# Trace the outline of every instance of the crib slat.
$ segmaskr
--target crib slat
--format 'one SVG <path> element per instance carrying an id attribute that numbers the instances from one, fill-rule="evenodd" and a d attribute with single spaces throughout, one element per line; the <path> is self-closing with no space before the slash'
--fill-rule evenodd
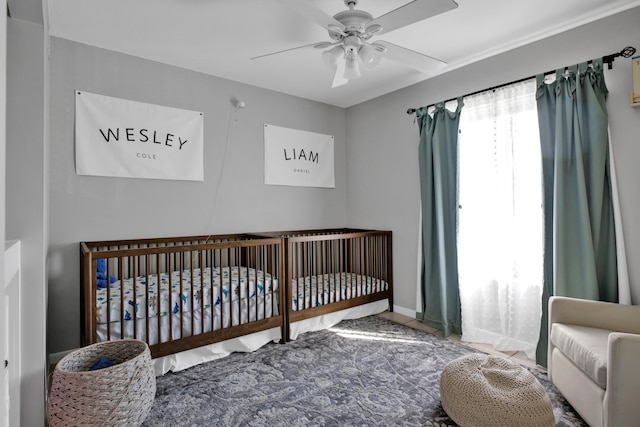
<path id="1" fill-rule="evenodd" d="M 336 259 L 337 265 L 336 272 L 338 275 L 338 280 L 339 286 L 341 290 L 341 294 L 345 284 L 343 278 L 343 274 L 344 270 L 343 261 L 344 252 L 343 247 L 343 243 L 344 239 L 338 239 L 336 245 Z M 345 299 L 346 297 L 346 289 L 345 291 Z"/>
<path id="2" fill-rule="evenodd" d="M 108 258 L 105 258 L 107 267 L 107 279 L 106 296 L 107 306 L 106 304 L 107 316 L 107 341 L 111 341 L 111 287 L 108 278 L 109 267 L 108 262 Z M 96 285 L 97 283 L 97 259 L 94 263 L 93 271 L 96 276 Z M 121 303 L 121 314 L 122 312 L 122 301 Z M 121 295 L 123 295 L 124 291 L 121 291 Z M 122 282 L 121 285 L 122 288 Z"/>
<path id="3" fill-rule="evenodd" d="M 336 302 L 339 300 L 340 290 L 338 280 L 338 276 L 333 268 L 333 250 L 334 240 L 330 240 L 326 242 L 327 250 L 326 256 L 327 262 L 327 276 L 333 278 L 333 290 L 332 294 L 333 296 L 331 302 Z"/>
<path id="4" fill-rule="evenodd" d="M 358 296 L 365 295 L 364 286 L 364 278 L 362 275 L 366 269 L 366 252 L 364 238 L 358 238 L 358 262 L 359 264 L 356 273 L 356 279 L 359 283 L 358 290 L 359 288 L 359 292 Z"/>
<path id="5" fill-rule="evenodd" d="M 312 252 L 308 247 L 309 243 L 302 243 L 303 253 L 303 259 L 305 263 L 304 268 L 303 274 L 301 275 L 303 282 L 302 287 L 303 285 L 302 301 L 300 305 L 299 309 L 306 309 L 307 294 L 312 292 L 312 282 L 311 275 L 312 277 L 312 272 L 310 268 L 311 263 L 309 257 L 309 252 Z M 306 281 L 308 277 L 309 283 L 308 292 L 307 290 Z M 297 286 L 300 286 L 299 282 Z M 311 297 L 309 294 L 309 300 Z M 306 256 L 304 255 L 306 251 Z"/>
<path id="6" fill-rule="evenodd" d="M 139 262 L 137 255 L 132 261 L 133 267 L 133 281 L 132 288 L 133 300 L 134 308 L 137 302 L 137 292 L 136 292 L 138 280 Z M 133 323 L 132 321 L 133 327 L 133 338 L 138 338 L 138 332 L 137 324 L 134 314 Z M 121 327 L 124 327 L 126 324 L 125 308 L 124 305 L 121 309 L 122 320 Z M 124 288 L 121 292 L 124 293 Z M 121 286 L 123 283 L 121 281 Z"/>
<path id="7" fill-rule="evenodd" d="M 123 339 L 125 338 L 125 332 L 124 321 L 122 317 L 124 312 L 123 310 L 125 294 L 124 290 L 123 257 L 121 256 L 116 258 L 118 263 L 117 270 L 117 277 L 119 281 L 120 285 L 120 307 L 121 319 L 119 319 L 120 329 L 120 338 Z M 107 330 L 110 331 L 111 325 L 109 322 L 108 325 Z"/>
<path id="8" fill-rule="evenodd" d="M 350 265 L 348 270 L 349 272 L 349 277 L 350 285 L 352 290 L 351 295 L 352 298 L 357 296 L 357 279 L 353 273 L 357 267 L 357 258 L 356 243 L 357 243 L 355 239 L 350 239 L 348 243 L 349 259 Z"/>
<path id="9" fill-rule="evenodd" d="M 149 320 L 151 317 L 149 314 L 150 306 L 154 307 L 156 312 L 157 322 L 157 341 L 155 342 L 162 343 L 161 324 L 162 326 L 160 301 L 162 292 L 161 293 L 162 286 L 161 288 L 162 280 L 161 282 L 162 275 L 161 260 L 159 252 L 156 256 L 156 267 L 155 271 L 156 275 L 156 296 L 155 303 L 152 297 L 151 304 L 147 304 L 147 311 L 146 315 Z M 149 321 L 144 323 L 149 323 Z"/>
<path id="10" fill-rule="evenodd" d="M 317 263 L 318 265 L 317 243 L 311 243 L 311 249 L 312 259 L 311 257 L 313 267 L 312 268 L 312 275 L 316 277 L 318 276 L 318 268 Z M 319 300 L 319 290 L 320 286 L 319 280 L 316 280 L 315 292 L 316 300 L 316 306 Z M 312 306 L 312 301 L 310 301 L 310 306 Z"/>
<path id="11" fill-rule="evenodd" d="M 205 290 L 205 276 L 204 255 L 204 251 L 199 251 L 199 256 L 200 278 L 200 289 L 199 293 L 198 298 L 200 302 L 200 333 L 205 333 L 205 302 L 204 298 Z"/>
<path id="12" fill-rule="evenodd" d="M 171 252 L 173 253 L 168 254 L 168 266 L 167 271 L 170 276 L 168 279 L 168 289 L 167 314 L 169 322 L 167 341 L 170 342 L 174 341 L 175 337 L 173 332 L 174 328 L 173 323 L 173 316 L 171 302 L 173 276 L 172 272 L 175 270 L 176 262 L 176 252 Z"/>
<path id="13" fill-rule="evenodd" d="M 258 261 L 258 253 L 257 248 L 252 248 L 251 253 L 253 253 L 253 273 L 254 277 L 255 299 L 255 320 L 259 320 L 259 299 L 260 301 L 259 292 Z M 250 304 L 248 304 L 248 311 L 250 311 Z"/>
<path id="14" fill-rule="evenodd" d="M 229 321 L 227 327 L 228 329 L 232 324 L 233 303 L 232 298 L 232 280 L 231 261 L 232 257 L 231 256 L 231 248 L 227 248 L 227 258 L 225 262 L 227 266 L 227 268 L 229 279 L 229 286 L 227 295 L 228 295 L 228 311 Z M 222 328 L 225 328 L 224 324 L 225 316 L 222 316 Z M 224 303 L 223 306 L 224 309 Z"/>
<path id="15" fill-rule="evenodd" d="M 145 326 L 145 340 L 150 340 L 150 334 L 148 316 L 149 299 L 148 301 L 149 293 L 149 255 L 144 257 L 145 269 L 144 292 L 145 316 L 146 318 L 144 322 Z M 133 321 L 137 323 L 137 318 L 138 316 L 137 311 L 139 308 L 139 306 L 134 304 L 133 311 Z M 137 294 L 137 289 L 133 291 Z M 160 325 L 157 326 L 160 328 Z"/>
<path id="16" fill-rule="evenodd" d="M 164 257 L 164 268 L 157 272 L 159 276 L 161 272 L 167 272 L 169 282 L 169 289 L 171 289 L 171 271 L 173 271 L 171 268 L 171 253 L 166 253 Z M 158 294 L 156 300 L 156 316 L 158 320 L 158 325 L 162 325 L 162 292 L 158 290 Z M 173 319 L 170 313 L 167 317 L 168 323 L 169 324 L 167 336 L 167 341 L 170 342 L 173 340 Z M 158 327 L 158 343 L 162 343 L 162 328 Z"/>
<path id="17" fill-rule="evenodd" d="M 186 336 L 190 336 L 194 334 L 195 323 L 194 314 L 194 281 L 195 277 L 194 272 L 195 267 L 193 262 L 194 256 L 194 251 L 189 251 L 184 254 L 187 258 L 185 263 L 188 270 L 185 275 L 189 285 L 187 290 L 185 288 L 186 296 L 183 300 L 184 305 L 182 309 L 185 313 L 185 317 L 188 317 L 188 323 L 185 329 L 189 329 L 188 333 L 186 333 Z"/>
<path id="18" fill-rule="evenodd" d="M 221 287 L 222 279 L 221 254 L 221 251 L 217 250 L 212 255 L 213 258 L 212 265 L 216 265 L 219 270 L 220 274 L 220 280 L 217 286 L 218 292 L 218 298 L 220 298 L 220 303 L 221 317 L 222 319 L 222 291 Z M 212 306 L 211 327 L 211 331 L 215 330 L 215 317 L 213 313 L 215 313 L 215 304 L 218 300 L 214 300 L 213 283 L 213 275 L 212 278 Z M 217 262 L 216 261 L 216 254 L 218 255 Z"/>
<path id="19" fill-rule="evenodd" d="M 175 308 L 178 310 L 179 316 L 179 324 L 180 336 L 177 338 L 181 339 L 185 337 L 184 328 L 184 308 L 182 302 L 182 296 L 184 291 L 183 286 L 183 277 L 185 257 L 185 253 L 181 252 L 179 256 L 179 277 L 178 275 L 179 283 L 179 292 L 177 297 L 176 306 Z M 170 310 L 172 313 L 174 310 L 172 307 Z M 170 302 L 171 300 L 171 293 L 169 297 Z M 171 301 L 169 305 L 171 306 Z"/>
<path id="20" fill-rule="evenodd" d="M 240 248 L 241 255 L 240 259 L 245 261 L 239 263 L 239 280 L 241 284 L 240 278 L 243 274 L 246 278 L 245 282 L 244 280 L 245 295 L 247 299 L 247 308 L 245 317 L 243 323 L 242 318 L 242 313 L 244 312 L 242 304 L 243 302 L 239 295 L 240 323 L 241 324 L 245 323 L 249 321 L 249 313 L 250 315 L 249 302 L 250 288 L 249 283 L 250 279 L 249 260 L 248 248 Z M 244 267 L 244 273 L 241 273 L 241 271 Z"/>

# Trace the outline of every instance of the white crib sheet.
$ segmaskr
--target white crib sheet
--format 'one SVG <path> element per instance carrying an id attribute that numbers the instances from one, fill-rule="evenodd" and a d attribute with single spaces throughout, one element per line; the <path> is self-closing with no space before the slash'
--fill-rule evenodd
<path id="1" fill-rule="evenodd" d="M 294 279 L 292 282 L 292 311 L 302 310 L 302 309 L 320 306 L 324 304 L 340 301 L 387 290 L 389 284 L 383 280 L 353 273 L 343 273 L 334 273 L 315 276 L 308 276 L 303 279 Z M 322 289 L 318 288 L 321 283 Z"/>

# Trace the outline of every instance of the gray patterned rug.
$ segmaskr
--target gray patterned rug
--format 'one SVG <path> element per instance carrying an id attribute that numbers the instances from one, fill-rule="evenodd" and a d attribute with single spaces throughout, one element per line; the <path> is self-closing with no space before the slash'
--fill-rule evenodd
<path id="1" fill-rule="evenodd" d="M 144 426 L 415 426 L 452 427 L 457 425 L 445 414 L 440 404 L 439 387 L 440 375 L 447 362 L 474 351 L 445 339 L 374 316 L 344 321 L 328 330 L 305 333 L 295 341 L 285 344 L 269 344 L 252 353 L 238 353 L 176 373 L 170 373 L 158 378 L 156 400 Z M 558 427 L 587 427 L 547 379 L 545 374 L 537 370 L 531 370 L 550 395 Z"/>

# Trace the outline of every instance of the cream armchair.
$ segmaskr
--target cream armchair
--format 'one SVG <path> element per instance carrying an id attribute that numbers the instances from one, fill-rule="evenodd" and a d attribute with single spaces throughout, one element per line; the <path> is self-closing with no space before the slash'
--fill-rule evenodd
<path id="1" fill-rule="evenodd" d="M 640 306 L 632 306 L 563 297 L 550 297 L 549 305 L 548 376 L 572 406 L 591 427 L 640 427 Z"/>

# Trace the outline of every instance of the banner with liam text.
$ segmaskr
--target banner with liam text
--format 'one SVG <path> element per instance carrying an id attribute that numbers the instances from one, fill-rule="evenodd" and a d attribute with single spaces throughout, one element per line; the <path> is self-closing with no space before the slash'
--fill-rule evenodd
<path id="1" fill-rule="evenodd" d="M 264 124 L 265 175 L 265 184 L 275 185 L 335 188 L 334 165 L 334 136 Z"/>
<path id="2" fill-rule="evenodd" d="M 199 112 L 138 102 L 80 91 L 75 92 L 75 124 L 76 174 L 81 175 L 176 180 L 204 181 L 203 141 L 203 114 Z"/>

